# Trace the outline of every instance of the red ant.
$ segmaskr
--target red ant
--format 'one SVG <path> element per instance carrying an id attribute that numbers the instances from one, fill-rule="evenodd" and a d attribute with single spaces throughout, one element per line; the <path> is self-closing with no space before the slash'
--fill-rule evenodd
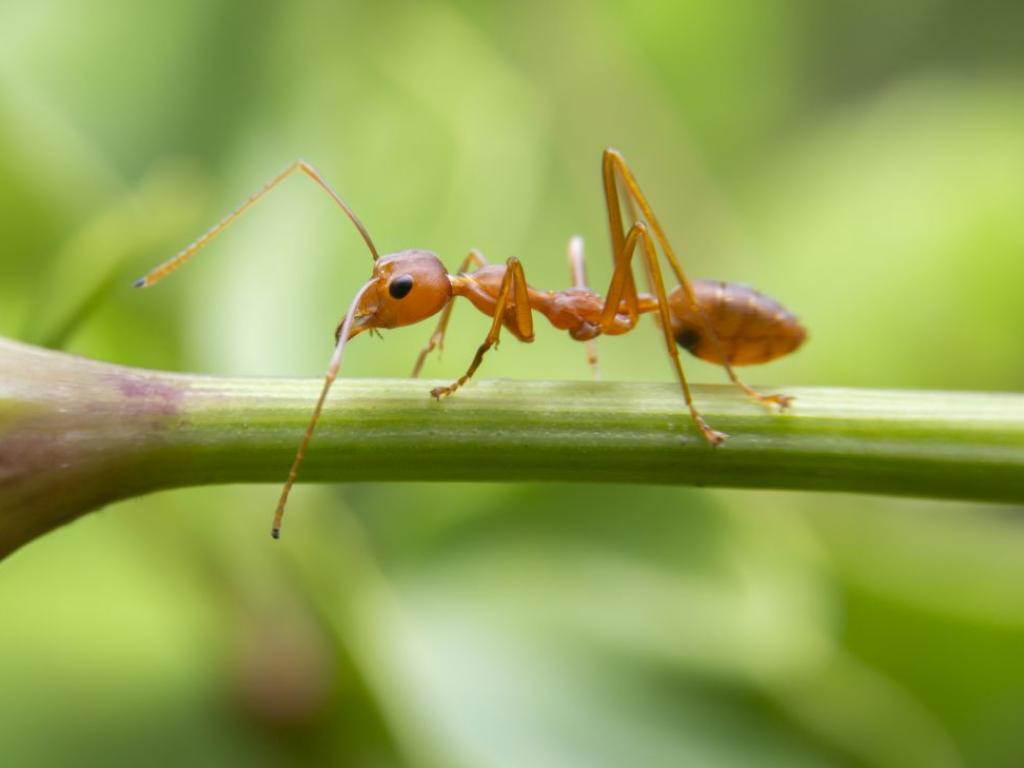
<path id="1" fill-rule="evenodd" d="M 318 401 L 279 498 L 271 534 L 278 539 L 287 499 L 330 388 L 337 375 L 347 341 L 363 331 L 412 325 L 441 312 L 438 326 L 419 355 L 412 376 L 417 376 L 427 355 L 442 343 L 456 297 L 463 296 L 494 321 L 465 373 L 448 386 L 434 388 L 430 394 L 437 399 L 452 394 L 473 375 L 488 350 L 497 343 L 503 326 L 523 343 L 534 340 L 532 312 L 542 313 L 556 329 L 567 330 L 573 339 L 588 342 L 588 359 L 597 374 L 597 360 L 593 340 L 600 335 L 620 335 L 634 330 L 641 314 L 657 313 L 670 360 L 694 423 L 709 444 L 720 445 L 727 436 L 709 427 L 696 408 L 678 355 L 677 344 L 701 359 L 724 366 L 731 381 L 762 404 L 785 409 L 793 399 L 782 394 L 761 395 L 737 378 L 732 366 L 763 363 L 794 351 L 807 336 L 798 319 L 772 299 L 745 286 L 726 282 L 687 279 L 662 228 L 620 152 L 608 148 L 603 153 L 602 174 L 615 268 L 604 300 L 586 286 L 582 241 L 577 237 L 570 240 L 569 255 L 574 287 L 561 291 L 539 291 L 528 286 L 519 258 L 509 257 L 504 265 L 488 265 L 481 254 L 473 249 L 454 275 L 448 274 L 440 259 L 429 251 L 411 250 L 380 256 L 368 232 L 352 210 L 312 166 L 301 160 L 295 161 L 220 222 L 183 251 L 135 282 L 135 287 L 149 287 L 176 269 L 294 171 L 301 171 L 327 192 L 357 228 L 374 260 L 371 279 L 359 290 L 336 332 L 336 344 Z M 638 248 L 652 293 L 637 293 L 632 263 Z M 656 246 L 660 247 L 679 285 L 670 293 L 666 292 Z M 633 221 L 628 230 L 623 227 L 621 194 Z"/>

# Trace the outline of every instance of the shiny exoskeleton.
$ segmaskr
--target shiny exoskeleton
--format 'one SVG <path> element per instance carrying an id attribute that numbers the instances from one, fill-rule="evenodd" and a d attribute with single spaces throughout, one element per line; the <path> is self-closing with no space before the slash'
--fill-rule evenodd
<path id="1" fill-rule="evenodd" d="M 680 286 L 668 296 L 671 311 L 673 335 L 679 345 L 697 357 L 712 363 L 736 366 L 764 363 L 790 353 L 800 346 L 806 338 L 806 331 L 797 318 L 773 299 L 743 284 L 697 279 L 691 283 L 696 303 L 689 302 Z M 714 333 L 710 333 L 704 328 L 705 319 Z"/>
<path id="2" fill-rule="evenodd" d="M 807 336 L 798 319 L 774 300 L 740 284 L 687 279 L 662 228 L 621 154 L 610 148 L 603 154 L 602 171 L 614 270 L 604 297 L 587 287 L 581 239 L 571 239 L 568 253 L 574 285 L 566 290 L 542 291 L 528 285 L 521 262 L 513 256 L 501 265 L 488 265 L 480 253 L 472 250 L 455 274 L 449 274 L 439 258 L 429 251 L 413 249 L 380 256 L 369 234 L 352 210 L 309 163 L 296 161 L 256 192 L 227 217 L 183 251 L 136 282 L 137 287 L 150 286 L 177 268 L 292 172 L 301 171 L 326 191 L 355 225 L 375 260 L 371 278 L 358 292 L 336 332 L 336 343 L 322 390 L 279 499 L 271 532 L 277 537 L 289 493 L 330 388 L 337 375 L 347 341 L 363 331 L 406 326 L 440 313 L 439 324 L 416 361 L 412 376 L 417 376 L 427 355 L 442 344 L 455 299 L 462 296 L 493 320 L 466 373 L 451 384 L 430 390 L 436 399 L 453 393 L 473 375 L 487 351 L 497 343 L 503 327 L 524 343 L 534 340 L 533 313 L 542 314 L 555 328 L 567 331 L 573 339 L 587 343 L 589 360 L 597 373 L 597 358 L 593 340 L 602 335 L 620 335 L 633 331 L 642 315 L 655 312 L 687 407 L 701 435 L 714 446 L 723 442 L 726 436 L 708 426 L 694 404 L 679 357 L 677 344 L 700 358 L 723 366 L 732 381 L 762 404 L 786 408 L 792 399 L 782 394 L 762 395 L 739 380 L 732 367 L 766 362 L 797 349 Z M 637 291 L 633 263 L 639 257 L 650 287 L 647 293 Z M 666 290 L 660 260 L 665 260 L 678 285 L 670 292 Z M 623 221 L 623 203 L 630 215 L 628 228 Z"/>
<path id="3" fill-rule="evenodd" d="M 697 357 L 712 363 L 740 366 L 767 362 L 796 350 L 807 336 L 798 318 L 773 299 L 743 284 L 696 279 L 691 284 L 695 301 L 690 301 L 681 285 L 667 295 L 674 341 Z M 435 314 L 456 296 L 466 297 L 479 311 L 494 318 L 507 269 L 506 265 L 485 265 L 474 271 L 449 276 L 438 258 L 432 252 L 412 250 L 380 258 L 375 273 L 382 289 L 404 275 L 402 301 L 393 300 L 390 293 L 380 290 L 364 295 L 356 311 L 351 336 L 372 328 L 392 328 L 413 323 Z M 627 303 L 622 300 L 607 326 L 600 325 L 606 299 L 585 287 L 556 291 L 541 291 L 527 285 L 526 295 L 529 309 L 545 316 L 554 328 L 567 331 L 574 340 L 585 341 L 604 335 L 626 334 L 636 326 L 636 316 L 630 316 Z M 503 305 L 502 325 L 522 342 L 534 340 L 517 323 L 517 300 L 508 298 Z M 659 311 L 659 299 L 650 293 L 637 293 L 637 315 Z M 450 292 L 444 290 L 446 281 Z"/>

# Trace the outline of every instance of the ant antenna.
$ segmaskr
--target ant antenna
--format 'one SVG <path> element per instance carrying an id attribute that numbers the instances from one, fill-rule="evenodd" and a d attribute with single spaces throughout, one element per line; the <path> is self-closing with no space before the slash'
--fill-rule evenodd
<path id="1" fill-rule="evenodd" d="M 355 227 L 364 241 L 374 261 L 379 258 L 378 252 L 367 230 L 355 213 L 334 189 L 311 164 L 302 160 L 295 160 L 276 176 L 266 183 L 217 224 L 180 252 L 133 283 L 136 288 L 149 287 L 162 279 L 190 259 L 203 247 L 228 227 L 240 216 L 295 171 L 300 171 L 324 190 L 335 202 Z"/>
<path id="2" fill-rule="evenodd" d="M 281 493 L 274 516 L 271 534 L 273 538 L 278 539 L 286 504 L 292 487 L 297 477 L 298 469 L 304 458 L 311 438 L 325 402 L 328 392 L 336 377 L 342 361 L 343 354 L 360 301 L 367 290 L 376 284 L 376 278 L 364 285 L 357 293 L 344 319 L 333 354 L 330 361 L 321 393 L 310 421 L 296 455 Z"/>

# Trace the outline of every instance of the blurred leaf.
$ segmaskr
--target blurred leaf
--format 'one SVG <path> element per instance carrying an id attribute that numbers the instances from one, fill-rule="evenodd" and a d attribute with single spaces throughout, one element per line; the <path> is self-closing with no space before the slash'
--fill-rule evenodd
<path id="1" fill-rule="evenodd" d="M 38 295 L 20 338 L 48 347 L 62 347 L 67 339 L 98 305 L 106 300 L 112 288 L 125 288 L 130 282 L 125 267 L 131 261 L 138 263 L 138 255 L 150 255 L 195 222 L 199 196 L 198 183 L 193 174 L 180 165 L 166 165 L 155 170 L 143 183 L 139 191 L 121 198 L 89 220 L 50 261 L 38 284 Z"/>
<path id="2" fill-rule="evenodd" d="M 814 343 L 787 367 L 802 381 L 930 388 L 1020 388 L 1024 383 L 1019 353 L 1024 317 L 1014 311 L 1018 282 L 1024 275 L 1024 236 L 1019 215 L 1024 203 L 1024 90 L 1011 83 L 968 89 L 951 80 L 906 83 L 885 93 L 847 105 L 813 134 L 796 137 L 789 150 L 755 177 L 754 198 L 767 253 L 758 271 L 783 274 L 791 292 L 801 294 L 800 309 Z"/>
<path id="3" fill-rule="evenodd" d="M 596 161 L 604 145 L 624 149 L 692 274 L 748 282 L 780 299 L 810 325 L 811 343 L 798 355 L 752 373 L 760 382 L 1022 390 L 1020 284 L 1024 274 L 1024 70 L 1020 5 L 994 1 L 929 3 L 583 2 L 274 3 L 194 0 L 161 4 L 0 2 L 0 331 L 56 339 L 93 300 L 96 308 L 70 341 L 75 352 L 127 364 L 231 374 L 321 374 L 335 321 L 369 266 L 355 236 L 320 193 L 295 181 L 239 224 L 189 270 L 158 292 L 102 291 L 121 257 L 143 268 L 173 253 L 296 155 L 312 159 L 362 216 L 384 250 L 431 247 L 452 267 L 474 245 L 495 261 L 518 254 L 538 288 L 566 286 L 565 241 L 575 231 L 586 236 L 592 284 L 603 289 L 611 270 Z M 386 484 L 297 493 L 287 542 L 271 548 L 261 513 L 271 511 L 277 489 L 230 487 L 155 494 L 71 525 L 4 562 L 0 585 L 0 737 L 11 765 L 98 763 L 448 765 L 973 765 L 1019 767 L 1024 726 L 1018 510 L 837 496 L 651 489 Z M 240 707 L 237 692 L 273 688 L 248 661 L 283 645 L 301 657 L 275 667 L 283 694 L 333 668 L 327 703 L 288 736 L 260 708 Z M 507 345 L 486 364 L 485 377 L 588 377 L 581 346 L 543 326 L 534 345 Z M 600 344 L 607 378 L 666 383 L 672 375 L 651 329 Z M 405 376 L 428 330 L 414 327 L 352 349 L 351 376 Z M 195 223 L 186 219 L 197 200 L 143 176 L 163 157 L 199 158 L 214 190 Z M 460 308 L 439 377 L 461 369 L 487 328 L 482 314 Z M 142 187 L 170 199 L 135 216 L 130 210 Z M 687 361 L 688 376 L 717 382 L 719 372 Z"/>

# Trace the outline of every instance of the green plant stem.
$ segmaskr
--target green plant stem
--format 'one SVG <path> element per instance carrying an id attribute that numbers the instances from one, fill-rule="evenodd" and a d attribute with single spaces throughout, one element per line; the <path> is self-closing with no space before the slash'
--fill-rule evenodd
<path id="1" fill-rule="evenodd" d="M 427 396 L 432 383 L 418 380 L 340 380 L 335 385 L 300 473 L 300 481 L 539 481 L 621 482 L 839 491 L 1023 503 L 1024 499 L 1024 399 L 1023 395 L 785 387 L 797 400 L 789 413 L 770 413 L 729 386 L 695 386 L 696 401 L 710 424 L 731 435 L 723 446 L 713 449 L 696 433 L 674 383 L 607 383 L 516 381 L 478 381 L 440 403 Z M 52 528 L 111 501 L 165 488 L 217 483 L 283 481 L 322 384 L 317 380 L 219 378 L 147 371 L 111 365 L 0 339 L 0 556 Z"/>

